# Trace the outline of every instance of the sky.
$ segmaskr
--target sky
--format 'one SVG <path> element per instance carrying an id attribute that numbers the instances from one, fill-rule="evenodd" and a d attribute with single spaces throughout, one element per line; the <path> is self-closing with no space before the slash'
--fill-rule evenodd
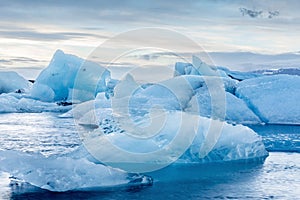
<path id="1" fill-rule="evenodd" d="M 20 68 L 25 69 L 29 67 L 39 69 L 46 66 L 57 49 L 61 49 L 65 52 L 86 58 L 102 43 L 123 33 L 138 29 L 153 27 L 167 29 L 181 34 L 196 42 L 203 49 L 199 50 L 191 49 L 187 46 L 182 49 L 183 52 L 203 51 L 210 52 L 249 52 L 261 54 L 278 54 L 300 52 L 300 42 L 299 38 L 300 32 L 300 2 L 296 0 L 251 0 L 247 1 L 241 0 L 209 0 L 195 1 L 191 0 L 183 1 L 121 1 L 113 0 L 107 1 L 91 0 L 81 1 L 67 0 L 63 1 L 13 0 L 0 1 L 0 69 Z M 112 45 L 108 51 L 113 51 L 119 45 Z M 178 41 L 178 46 L 186 43 Z M 150 34 L 143 36 L 151 38 Z"/>

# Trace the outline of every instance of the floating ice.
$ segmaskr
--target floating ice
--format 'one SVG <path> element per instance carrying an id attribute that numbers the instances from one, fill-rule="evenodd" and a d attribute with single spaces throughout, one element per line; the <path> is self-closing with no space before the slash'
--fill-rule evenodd
<path id="1" fill-rule="evenodd" d="M 29 154 L 21 152 L 8 150 L 6 151 L 0 151 L 0 170 L 2 171 L 9 172 L 12 176 L 29 183 L 34 186 L 47 190 L 60 192 L 72 190 L 85 190 L 93 188 L 127 185 L 152 185 L 152 179 L 149 177 L 137 174 L 129 174 L 124 171 L 105 166 L 101 164 L 96 164 L 83 157 L 79 158 L 72 158 L 71 156 L 51 157 L 47 158 L 40 154 Z"/>
<path id="2" fill-rule="evenodd" d="M 250 109 L 264 122 L 272 124 L 300 124 L 300 108 L 299 104 L 300 94 L 300 76 L 282 75 L 273 75 L 271 76 L 265 76 L 257 78 L 245 80 L 239 83 L 236 92 L 237 96 L 245 101 Z"/>
<path id="3" fill-rule="evenodd" d="M 246 72 L 232 71 L 224 67 L 219 67 L 219 69 L 225 72 L 230 78 L 240 81 L 248 79 L 253 78 L 261 77 L 262 75 L 257 73 L 251 72 Z"/>
<path id="4" fill-rule="evenodd" d="M 154 84 L 142 85 L 140 88 L 135 85 L 135 89 L 131 93 L 130 100 L 126 106 L 130 106 L 132 105 L 138 109 L 149 108 L 149 106 L 158 105 L 168 110 L 183 110 L 187 108 L 189 102 L 192 98 L 197 92 L 201 88 L 206 87 L 220 89 L 219 94 L 220 95 L 226 91 L 233 92 L 236 86 L 236 81 L 227 78 L 223 78 L 207 76 L 183 75 L 184 76 L 179 76 Z M 115 87 L 118 88 L 118 85 L 122 85 L 123 81 L 119 84 Z"/>
<path id="5" fill-rule="evenodd" d="M 113 166 L 122 168 L 130 171 L 141 170 L 137 167 L 142 166 L 145 171 L 155 165 L 159 167 L 172 162 L 183 163 L 199 163 L 216 162 L 250 160 L 256 159 L 263 160 L 268 154 L 264 146 L 260 137 L 252 130 L 244 126 L 240 125 L 235 126 L 222 122 L 179 111 L 166 112 L 166 119 L 164 125 L 153 136 L 146 139 L 133 136 L 131 132 L 126 131 L 127 127 L 122 124 L 123 126 L 118 125 L 118 119 L 111 121 L 109 127 L 96 124 L 98 127 L 83 134 L 84 141 L 90 153 L 102 162 L 108 163 Z M 146 117 L 136 126 L 143 126 L 148 123 Z M 118 126 L 124 130 L 120 132 L 115 131 Z M 215 126 L 219 124 L 222 128 L 218 130 Z M 103 134 L 107 129 L 111 129 L 107 134 Z M 220 131 L 220 134 L 215 132 Z"/>
<path id="6" fill-rule="evenodd" d="M 174 76 L 187 75 L 195 75 L 208 76 L 227 77 L 224 71 L 220 70 L 216 67 L 215 66 L 211 66 L 200 60 L 198 57 L 194 56 L 193 57 L 193 64 L 189 63 L 187 63 L 177 62 L 175 65 L 175 69 Z"/>
<path id="7" fill-rule="evenodd" d="M 249 124 L 258 124 L 262 121 L 254 114 L 252 110 L 251 111 L 243 100 L 238 98 L 232 94 L 226 91 L 226 97 L 225 101 L 226 103 L 225 107 L 226 111 L 225 116 L 225 120 L 230 123 Z M 219 110 L 223 109 L 221 104 L 215 103 L 217 104 L 212 105 L 212 98 L 209 92 L 206 87 L 202 87 L 202 88 L 198 90 L 196 95 L 192 99 L 189 103 L 189 107 L 185 110 L 192 113 L 199 114 L 202 116 L 218 119 L 224 119 L 224 116 L 217 114 L 221 112 Z M 215 109 L 214 113 L 212 109 Z"/>
<path id="8" fill-rule="evenodd" d="M 248 101 L 247 84 L 243 85 L 247 80 L 250 85 L 256 82 L 249 79 L 240 83 L 228 77 L 225 72 L 214 67 L 207 65 L 194 56 L 193 65 L 182 63 L 176 63 L 176 77 L 155 84 L 146 84 L 139 86 L 131 76 L 127 75 L 123 81 L 111 80 L 109 71 L 94 63 L 87 62 L 75 56 L 65 54 L 61 51 L 57 51 L 48 67 L 41 73 L 32 87 L 30 95 L 13 93 L 0 95 L 0 112 L 34 112 L 67 110 L 71 107 L 60 107 L 50 102 L 70 100 L 74 102 L 82 102 L 60 117 L 75 117 L 76 121 L 79 126 L 80 134 L 89 152 L 83 153 L 79 151 L 61 156 L 51 156 L 47 158 L 39 154 L 29 154 L 13 151 L 0 151 L 0 169 L 35 186 L 52 191 L 63 191 L 131 184 L 151 184 L 152 180 L 148 177 L 137 174 L 129 174 L 124 171 L 104 166 L 101 162 L 130 171 L 143 171 L 151 171 L 155 165 L 162 167 L 174 162 L 178 164 L 204 163 L 264 159 L 268 154 L 259 136 L 253 130 L 241 125 L 234 126 L 215 118 L 224 119 L 232 123 L 261 123 L 260 119 L 256 116 L 258 108 L 254 107 L 255 103 L 251 104 L 253 89 Z M 2 91 L 14 92 L 19 86 L 12 89 Z M 241 99 L 234 96 L 238 84 L 237 93 Z M 299 94 L 297 88 L 289 91 Z M 293 80 L 292 84 L 299 84 L 299 80 Z M 214 113 L 211 104 L 214 98 Z M 269 93 L 261 87 L 262 93 Z M 198 115 L 214 118 L 209 119 Z M 300 113 L 296 108 L 294 112 Z M 250 109 L 254 109 L 254 113 Z"/>
<path id="9" fill-rule="evenodd" d="M 99 98 L 94 101 L 87 102 L 79 105 L 70 112 L 62 115 L 62 116 L 72 117 L 72 111 L 76 118 L 80 118 L 86 113 L 92 110 L 97 110 L 97 113 L 101 113 L 101 108 L 110 108 L 113 101 L 114 112 L 122 112 L 123 116 L 128 110 L 132 115 L 145 114 L 153 107 L 158 106 L 166 110 L 184 110 L 188 112 L 196 113 L 202 116 L 224 119 L 232 123 L 261 123 L 260 119 L 252 112 L 242 100 L 233 95 L 237 83 L 233 79 L 206 76 L 184 75 L 185 76 L 180 76 L 155 84 L 143 85 L 139 87 L 132 77 L 128 77 L 116 86 L 116 94 L 111 101 L 102 94 L 101 101 Z M 91 111 L 83 121 L 95 121 L 95 120 Z"/>
<path id="10" fill-rule="evenodd" d="M 68 116 L 72 113 L 75 118 L 77 123 L 81 126 L 83 131 L 81 134 L 85 139 L 85 143 L 93 146 L 87 150 L 95 151 L 103 155 L 99 160 L 116 164 L 138 162 L 151 165 L 154 159 L 156 163 L 164 164 L 170 162 L 174 162 L 179 158 L 178 162 L 215 162 L 239 160 L 258 159 L 266 157 L 267 153 L 262 142 L 260 137 L 250 129 L 243 126 L 233 126 L 221 121 L 209 119 L 192 114 L 187 113 L 189 104 L 195 93 L 203 94 L 206 82 L 210 82 L 214 87 L 216 77 L 212 77 L 204 81 L 205 77 L 188 75 L 176 77 L 160 83 L 144 85 L 138 88 L 132 77 L 127 77 L 116 86 L 116 90 L 123 88 L 121 95 L 107 99 L 104 95 L 99 95 L 98 99 L 80 104 L 63 116 Z M 235 113 L 233 109 L 228 111 L 231 121 L 243 115 L 243 122 L 247 122 L 253 120 L 260 121 L 247 107 L 242 100 L 235 97 L 227 92 L 224 101 L 228 99 L 228 103 L 232 106 L 237 102 L 243 108 L 241 112 L 248 112 L 248 116 L 244 113 Z M 168 151 L 158 155 L 147 157 L 141 157 L 142 160 L 138 160 L 132 155 L 143 153 L 152 153 L 167 146 Z M 223 84 L 221 89 L 230 88 L 232 87 L 231 81 L 227 81 L 217 78 Z M 175 150 L 168 146 L 178 134 L 181 135 L 177 139 L 178 143 L 171 145 Z M 127 154 L 125 155 L 117 151 L 121 149 L 134 154 Z M 153 133 L 152 137 L 148 138 L 148 133 Z M 207 106 L 209 102 L 205 102 L 202 106 Z M 108 102 L 122 102 L 115 104 Z M 118 146 L 117 150 L 112 146 Z M 157 109 L 154 107 L 158 105 Z M 148 139 L 141 139 L 145 137 Z"/>
<path id="11" fill-rule="evenodd" d="M 39 100 L 51 102 L 56 101 L 72 100 L 77 101 L 84 101 L 89 100 L 95 98 L 96 94 L 100 92 L 106 91 L 106 83 L 110 77 L 110 72 L 104 68 L 95 63 L 87 61 L 75 56 L 66 54 L 59 50 L 57 50 L 52 59 L 48 67 L 41 72 L 33 86 L 31 93 L 32 97 Z"/>
<path id="12" fill-rule="evenodd" d="M 31 96 L 34 98 L 38 99 L 38 100 L 46 102 L 50 102 L 54 101 L 55 97 L 55 93 L 52 88 L 51 89 L 48 85 L 37 83 L 35 83 L 32 88 L 31 92 Z"/>

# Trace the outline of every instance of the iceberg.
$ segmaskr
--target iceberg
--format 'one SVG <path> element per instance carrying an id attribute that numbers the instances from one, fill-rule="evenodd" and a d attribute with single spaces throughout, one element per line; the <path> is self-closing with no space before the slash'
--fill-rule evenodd
<path id="1" fill-rule="evenodd" d="M 31 97 L 38 100 L 45 102 L 53 102 L 55 98 L 55 93 L 52 88 L 44 84 L 41 84 L 37 82 L 33 85 L 31 92 Z"/>
<path id="2" fill-rule="evenodd" d="M 14 72 L 0 72 L 0 113 L 12 113 L 17 112 L 15 113 L 26 112 L 32 113 L 45 112 L 66 112 L 72 108 L 69 106 L 59 106 L 55 103 L 51 103 L 43 102 L 42 101 L 47 101 L 54 98 L 54 93 L 52 89 L 45 85 L 33 84 L 28 81 L 18 74 Z M 39 95 L 41 102 L 32 98 L 31 93 L 35 95 Z M 37 86 L 40 89 L 36 89 Z"/>
<path id="3" fill-rule="evenodd" d="M 145 170 L 149 169 L 147 165 L 160 167 L 174 162 L 179 163 L 201 163 L 235 161 L 258 159 L 264 159 L 268 154 L 259 136 L 253 130 L 241 125 L 231 125 L 226 122 L 199 116 L 197 112 L 189 110 L 193 98 L 197 98 L 197 93 L 202 94 L 208 91 L 202 76 L 183 75 L 158 83 L 138 86 L 132 77 L 128 76 L 116 85 L 115 90 L 122 90 L 120 94 L 107 99 L 104 94 L 98 95 L 97 99 L 76 105 L 72 110 L 61 117 L 68 117 L 73 116 L 79 127 L 79 131 L 85 145 L 90 153 L 101 162 L 129 171 L 138 172 L 138 166 L 143 166 Z M 227 103 L 234 107 L 237 102 L 243 110 L 236 114 L 234 109 L 228 111 L 231 121 L 243 115 L 244 122 L 259 120 L 248 108 L 243 101 L 226 91 Z M 232 82 L 217 78 L 224 84 L 222 89 L 233 87 Z M 216 77 L 210 77 L 209 81 L 215 82 Z M 204 106 L 211 102 L 204 102 Z"/>
<path id="4" fill-rule="evenodd" d="M 202 61 L 197 57 L 195 56 L 193 56 L 193 64 L 189 63 L 177 62 L 175 65 L 175 69 L 174 76 L 189 75 L 211 76 L 225 77 L 227 77 L 226 73 L 222 70 L 221 70 L 214 66 L 209 65 Z"/>
<path id="5" fill-rule="evenodd" d="M 191 112 L 188 107 L 198 91 L 200 95 L 205 91 L 205 82 L 201 76 L 187 75 L 177 77 L 155 84 L 142 85 L 139 88 L 132 77 L 127 77 L 115 86 L 117 92 L 120 88 L 122 93 L 108 99 L 103 94 L 98 96 L 94 101 L 90 101 L 79 104 L 66 114 L 63 114 L 63 117 L 73 116 L 79 127 L 80 134 L 89 152 L 96 158 L 102 162 L 111 164 L 115 167 L 119 167 L 120 163 L 124 163 L 125 167 L 136 165 L 131 161 L 140 162 L 136 166 L 153 164 L 153 160 L 160 165 L 164 165 L 169 162 L 192 163 L 222 162 L 239 160 L 264 159 L 268 154 L 265 149 L 261 139 L 255 132 L 245 126 L 239 125 L 234 126 L 222 121 L 199 116 L 199 113 Z M 240 113 L 236 113 L 232 110 L 228 112 L 232 119 L 238 118 L 248 112 L 248 115 L 243 117 L 244 121 L 249 120 L 259 120 L 248 108 L 241 99 L 236 98 L 230 93 L 226 92 L 226 98 L 228 98 L 228 103 L 232 106 L 238 102 L 243 109 Z M 158 152 L 163 148 L 170 149 L 160 154 L 156 154 L 149 157 L 145 156 L 137 157 L 142 160 L 139 160 L 134 156 L 137 154 L 151 154 L 151 152 Z M 232 81 L 224 82 L 222 78 L 222 83 L 226 83 L 223 89 L 232 87 Z M 126 170 L 135 172 L 136 168 L 123 168 Z M 215 77 L 209 79 L 214 83 Z M 206 106 L 208 102 L 206 102 L 202 105 Z M 118 152 L 121 148 L 124 152 Z M 101 154 L 101 158 L 96 156 Z M 178 143 L 174 144 L 175 139 Z M 122 153 L 127 152 L 126 156 Z"/>
<path id="6" fill-rule="evenodd" d="M 132 106 L 137 107 L 141 104 L 140 109 L 147 106 L 156 104 L 161 106 L 168 110 L 185 110 L 188 106 L 188 104 L 194 95 L 202 88 L 208 88 L 209 91 L 213 90 L 213 88 L 220 89 L 219 94 L 213 96 L 222 96 L 225 91 L 234 92 L 236 85 L 236 81 L 227 78 L 223 78 L 207 76 L 187 75 L 179 76 L 161 82 L 145 85 L 138 87 L 134 82 L 134 88 L 133 92 L 129 93 L 131 102 L 129 102 Z M 124 85 L 123 81 L 115 87 L 119 89 L 119 85 Z M 117 95 L 116 98 L 120 98 Z"/>
<path id="7" fill-rule="evenodd" d="M 225 120 L 230 123 L 237 124 L 235 123 L 244 124 L 258 124 L 262 123 L 260 119 L 248 106 L 243 100 L 234 95 L 238 82 L 242 80 L 260 76 L 253 73 L 234 72 L 222 67 L 216 67 L 208 65 L 196 57 L 194 55 L 193 60 L 193 64 L 187 63 L 176 63 L 174 76 L 187 77 L 193 75 L 198 77 L 199 82 L 203 82 L 200 88 L 194 89 L 194 95 L 190 96 L 190 100 L 185 109 L 188 112 L 199 115 L 216 119 Z"/>
<path id="8" fill-rule="evenodd" d="M 152 184 L 152 179 L 138 173 L 153 171 L 172 164 L 187 165 L 207 163 L 240 162 L 256 160 L 264 160 L 268 155 L 260 137 L 252 130 L 242 125 L 232 125 L 238 123 L 284 122 L 295 123 L 300 123 L 299 108 L 295 99 L 298 99 L 300 80 L 291 76 L 255 77 L 251 74 L 232 73 L 206 64 L 196 57 L 193 57 L 193 65 L 188 63 L 176 63 L 174 77 L 164 81 L 139 85 L 130 74 L 122 80 L 111 80 L 110 72 L 97 64 L 74 56 L 65 54 L 58 49 L 48 67 L 41 72 L 33 85 L 16 74 L 8 74 L 12 77 L 12 82 L 0 74 L 0 94 L 0 113 L 11 112 L 66 112 L 59 117 L 74 117 L 81 138 L 84 144 L 79 150 L 69 154 L 46 157 L 38 153 L 32 154 L 8 150 L 0 152 L 0 171 L 9 172 L 12 176 L 38 187 L 52 191 L 64 191 L 135 184 L 140 185 L 147 185 Z M 285 102 L 279 104 L 276 111 L 272 110 L 270 105 L 274 105 L 274 99 Z M 74 103 L 73 109 L 69 106 L 58 106 L 57 102 L 70 102 Z M 294 100 L 284 100 L 292 95 Z"/>
<path id="9" fill-rule="evenodd" d="M 60 192 L 75 190 L 87 190 L 95 188 L 101 188 L 117 186 L 152 185 L 152 180 L 150 177 L 138 174 L 130 174 L 124 171 L 105 166 L 101 164 L 96 164 L 83 157 L 79 158 L 71 158 L 73 157 L 68 155 L 57 157 L 45 157 L 40 154 L 30 154 L 22 152 L 9 150 L 5 151 L 0 151 L 0 170 L 9 173 L 13 177 L 37 187 L 51 191 Z"/>
<path id="10" fill-rule="evenodd" d="M 226 100 L 225 98 L 226 103 L 225 108 L 226 108 L 225 119 L 228 122 L 234 124 L 238 123 L 241 124 L 258 124 L 262 123 L 259 117 L 255 115 L 252 110 L 248 108 L 247 104 L 241 99 L 238 98 L 234 95 L 226 91 Z M 218 115 L 219 110 L 223 109 L 220 104 L 216 104 L 212 105 L 211 96 L 209 92 L 206 87 L 202 87 L 204 88 L 199 89 L 196 94 L 191 100 L 186 111 L 192 113 L 211 118 L 218 119 L 222 119 L 225 117 Z M 216 110 L 217 111 L 213 112 L 212 107 Z"/>
<path id="11" fill-rule="evenodd" d="M 57 50 L 47 68 L 46 68 L 40 73 L 32 87 L 31 94 L 32 97 L 38 100 L 49 102 L 58 101 L 70 101 L 72 100 L 81 102 L 93 99 L 97 93 L 106 91 L 106 84 L 110 78 L 110 72 L 104 68 L 95 63 L 88 61 L 86 61 L 78 57 L 72 55 L 64 54 L 61 50 Z"/>
<path id="12" fill-rule="evenodd" d="M 162 127 L 157 128 L 158 132 L 156 132 L 150 137 L 144 138 L 145 135 L 138 135 L 128 131 L 131 127 L 127 128 L 125 123 L 120 124 L 117 117 L 110 121 L 110 126 L 104 126 L 96 121 L 90 125 L 96 128 L 92 129 L 83 129 L 82 136 L 85 146 L 92 156 L 101 162 L 106 163 L 114 167 L 122 168 L 127 171 L 136 172 L 140 170 L 144 172 L 150 171 L 154 168 L 161 168 L 174 162 L 183 164 L 202 163 L 214 163 L 231 161 L 264 160 L 268 154 L 260 137 L 251 129 L 242 125 L 234 125 L 180 111 L 169 111 L 165 113 L 166 118 Z M 147 134 L 148 117 L 146 117 L 136 125 L 142 126 Z M 220 133 L 216 133 L 217 129 L 216 126 L 221 126 Z M 116 131 L 116 127 L 122 128 L 122 131 Z M 111 132 L 106 130 L 111 128 Z"/>
<path id="13" fill-rule="evenodd" d="M 224 71 L 227 75 L 228 76 L 233 79 L 240 81 L 241 81 L 252 78 L 257 78 L 263 76 L 263 75 L 258 73 L 252 72 L 247 72 L 233 71 L 228 69 L 224 67 L 218 67 L 218 69 Z"/>
<path id="14" fill-rule="evenodd" d="M 263 122 L 271 124 L 300 124 L 300 108 L 299 104 L 300 94 L 300 76 L 284 75 L 272 75 L 270 76 L 263 76 L 258 78 L 248 79 L 240 82 L 237 87 L 236 91 L 236 95 L 240 98 L 244 100 L 248 106 Z"/>
<path id="15" fill-rule="evenodd" d="M 0 94 L 5 93 L 9 93 L 14 92 L 21 93 L 28 92 L 29 88 L 30 90 L 31 83 L 15 72 L 8 71 L 6 72 L 2 71 L 1 73 L 0 71 Z"/>
<path id="16" fill-rule="evenodd" d="M 237 81 L 227 78 L 221 77 L 188 75 L 183 75 L 155 84 L 153 84 L 137 88 L 130 98 L 132 98 L 128 102 L 128 106 L 133 109 L 130 111 L 141 112 L 146 109 L 150 109 L 152 106 L 157 105 L 162 107 L 167 110 L 183 110 L 195 114 L 200 114 L 201 116 L 210 117 L 217 119 L 224 120 L 231 123 L 254 124 L 261 123 L 260 119 L 248 108 L 245 102 L 232 94 L 234 93 L 237 85 Z"/>

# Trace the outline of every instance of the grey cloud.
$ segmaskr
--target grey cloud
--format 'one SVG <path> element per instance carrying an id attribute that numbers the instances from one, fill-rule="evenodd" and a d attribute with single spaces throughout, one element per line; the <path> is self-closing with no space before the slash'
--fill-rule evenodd
<path id="1" fill-rule="evenodd" d="M 11 59 L 10 60 L 10 61 L 17 62 L 32 62 L 30 63 L 35 62 L 45 62 L 42 60 L 37 60 L 32 58 L 24 57 L 15 57 Z"/>
<path id="2" fill-rule="evenodd" d="M 257 11 L 244 8 L 241 8 L 239 9 L 243 16 L 247 15 L 252 18 L 256 18 L 260 16 L 262 16 L 263 11 Z"/>
<path id="3" fill-rule="evenodd" d="M 7 30 L 9 31 L 4 30 L 0 30 L 0 37 L 9 38 L 25 39 L 32 40 L 50 41 L 55 40 L 65 40 L 77 38 L 83 38 L 89 36 L 100 38 L 107 38 L 107 36 L 93 34 L 72 32 L 65 32 L 45 33 L 32 30 Z"/>
<path id="4" fill-rule="evenodd" d="M 156 60 L 163 57 L 166 58 L 176 58 L 180 57 L 183 58 L 187 58 L 191 57 L 197 52 L 190 53 L 192 52 L 158 52 L 154 53 L 151 53 L 147 54 L 137 55 L 131 56 L 137 59 L 149 61 L 150 60 Z M 203 52 L 202 54 L 204 54 Z"/>
<path id="5" fill-rule="evenodd" d="M 278 16 L 279 16 L 279 11 L 270 11 L 268 12 L 269 14 L 268 18 L 272 18 Z"/>
<path id="6" fill-rule="evenodd" d="M 247 7 L 262 7 L 263 13 L 267 12 L 266 5 L 269 1 L 263 4 L 258 1 L 253 1 L 249 2 L 240 0 L 228 0 L 224 1 L 216 0 L 211 1 L 207 0 L 201 1 L 196 1 L 188 0 L 183 2 L 178 0 L 172 1 L 138 1 L 128 0 L 120 1 L 116 0 L 106 1 L 89 0 L 83 1 L 73 1 L 69 0 L 63 1 L 55 1 L 45 0 L 43 1 L 29 0 L 25 2 L 20 0 L 12 0 L 10 1 L 4 1 L 0 3 L 0 18 L 4 21 L 27 23 L 40 24 L 44 23 L 58 26 L 82 28 L 85 31 L 97 31 L 98 28 L 107 30 L 112 27 L 119 29 L 130 28 L 140 26 L 158 26 L 162 25 L 181 26 L 187 27 L 193 25 L 201 26 L 215 24 L 227 24 L 231 20 L 237 22 L 236 18 L 240 16 L 236 11 L 240 6 L 243 14 L 252 17 L 259 17 L 261 11 L 247 9 Z M 277 16 L 275 11 L 270 11 L 270 18 Z M 274 8 L 280 2 L 272 3 Z M 286 10 L 290 8 L 283 8 Z"/>
<path id="7" fill-rule="evenodd" d="M 240 11 L 243 16 L 248 16 L 252 18 L 256 18 L 260 17 L 265 18 L 265 17 L 270 19 L 274 17 L 279 16 L 279 11 L 270 11 L 266 12 L 261 10 L 259 11 L 249 9 L 245 8 L 239 8 Z"/>
<path id="8" fill-rule="evenodd" d="M 12 61 L 5 59 L 0 59 L 0 63 L 7 64 L 12 64 Z"/>
<path id="9" fill-rule="evenodd" d="M 32 58 L 24 57 L 11 57 L 4 59 L 0 59 L 0 63 L 2 63 L 4 65 L 11 65 L 17 63 L 29 63 L 33 64 L 33 63 L 37 64 L 38 63 L 43 63 L 47 61 L 43 60 L 37 60 Z"/>
<path id="10" fill-rule="evenodd" d="M 300 28 L 299 2 L 296 0 L 281 1 L 277 0 L 273 1 L 269 0 L 262 1 L 256 0 L 251 1 L 235 0 L 225 0 L 181 1 L 177 0 L 171 1 L 137 1 L 129 0 L 119 1 L 115 0 L 107 1 L 96 0 L 76 1 L 67 0 L 65 1 L 57 1 L 43 0 L 45 1 L 31 0 L 26 1 L 18 0 L 12 0 L 8 1 L 0 1 L 0 37 L 11 38 L 18 38 L 43 41 L 66 40 L 74 38 L 90 37 L 107 37 L 95 33 L 115 34 L 137 28 L 148 27 L 159 27 L 170 28 L 183 33 L 186 33 L 200 41 L 213 41 L 208 45 L 217 50 L 216 46 L 222 46 L 223 43 L 217 44 L 219 38 L 227 38 L 224 45 L 235 50 L 241 46 L 246 45 L 244 41 L 240 42 L 246 34 L 262 37 L 260 33 L 266 33 L 265 29 L 271 30 L 271 36 L 277 35 L 286 38 L 291 34 L 289 30 L 293 28 L 293 34 L 298 35 Z M 70 31 L 74 33 L 52 33 L 56 30 Z M 262 16 L 263 20 L 251 20 Z M 250 44 L 246 46 L 253 47 L 258 44 Z M 29 29 L 25 27 L 34 27 L 33 31 Z M 268 49 L 274 49 L 273 45 L 268 47 Z M 150 58 L 155 60 L 155 55 Z M 81 34 L 83 33 L 94 33 L 92 34 Z M 243 11 L 238 11 L 240 7 Z M 245 18 L 240 16 L 244 14 Z M 7 27 L 8 24 L 13 27 Z M 266 36 L 264 39 L 269 40 Z M 269 18 L 273 20 L 265 20 Z"/>
<path id="11" fill-rule="evenodd" d="M 164 2 L 156 1 L 149 3 L 145 1 L 118 1 L 114 0 L 110 1 L 98 1 L 94 0 L 80 1 L 72 1 L 68 0 L 64 1 L 37 1 L 31 0 L 25 2 L 20 0 L 4 1 L 0 3 L 0 13 L 1 19 L 6 19 L 10 20 L 13 19 L 17 21 L 26 21 L 28 20 L 38 22 L 47 20 L 47 23 L 66 24 L 75 24 L 79 25 L 78 22 L 82 23 L 83 21 L 87 25 L 91 22 L 93 23 L 97 21 L 116 21 L 120 22 L 124 21 L 131 22 L 150 20 L 149 15 L 156 16 L 158 14 L 163 15 L 173 13 L 178 15 L 180 13 L 187 13 L 186 8 L 190 5 L 192 1 L 187 1 L 184 6 L 178 2 Z"/>

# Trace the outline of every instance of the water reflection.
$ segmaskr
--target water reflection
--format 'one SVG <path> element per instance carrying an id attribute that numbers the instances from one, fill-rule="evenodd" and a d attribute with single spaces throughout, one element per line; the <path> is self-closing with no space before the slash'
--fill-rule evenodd
<path id="1" fill-rule="evenodd" d="M 47 156 L 50 155 L 67 153 L 73 150 L 80 142 L 79 138 L 77 134 L 73 119 L 69 118 L 57 118 L 58 113 L 12 113 L 8 114 L 0 114 L 0 128 L 1 132 L 0 137 L 0 150 L 14 150 L 30 152 L 39 152 Z"/>
<path id="2" fill-rule="evenodd" d="M 258 125 L 249 126 L 260 135 L 262 136 L 264 144 L 265 144 L 266 148 L 269 151 L 292 152 L 300 152 L 300 126 L 284 125 L 266 125 L 264 126 Z"/>

